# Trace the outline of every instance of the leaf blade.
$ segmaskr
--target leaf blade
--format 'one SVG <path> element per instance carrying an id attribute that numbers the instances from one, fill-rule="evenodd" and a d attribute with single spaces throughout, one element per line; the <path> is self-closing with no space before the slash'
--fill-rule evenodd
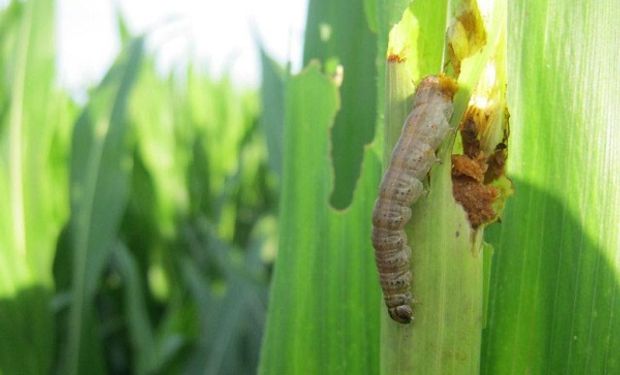
<path id="1" fill-rule="evenodd" d="M 496 249 L 491 281 L 489 324 L 484 337 L 483 373 L 504 374 L 529 372 L 536 373 L 615 373 L 620 371 L 620 361 L 612 353 L 620 351 L 620 325 L 616 321 L 619 309 L 618 252 L 620 244 L 618 215 L 610 214 L 609 207 L 618 207 L 620 194 L 617 170 L 620 160 L 615 151 L 620 145 L 620 133 L 615 125 L 620 119 L 616 109 L 620 102 L 620 91 L 610 78 L 620 74 L 617 64 L 607 64 L 617 47 L 618 26 L 616 20 L 620 15 L 611 2 L 540 2 L 509 3 L 509 44 L 515 47 L 509 50 L 509 98 L 512 128 L 508 166 L 515 183 L 515 196 L 508 204 L 504 219 L 509 224 L 489 230 Z"/>
<path id="2" fill-rule="evenodd" d="M 0 330 L 5 338 L 0 343 L 0 372 L 34 374 L 49 371 L 53 354 L 53 316 L 48 306 L 51 301 L 53 286 L 51 267 L 54 252 L 55 238 L 61 227 L 64 213 L 55 211 L 57 202 L 53 195 L 56 189 L 62 189 L 63 181 L 51 172 L 64 168 L 48 158 L 55 131 L 66 124 L 51 120 L 58 106 L 59 96 L 53 91 L 55 47 L 54 22 L 54 2 L 50 0 L 36 0 L 25 3 L 14 2 L 1 12 L 0 41 L 3 61 L 0 65 L 3 77 L 0 101 L 0 203 L 3 213 L 0 217 Z"/>
<path id="3" fill-rule="evenodd" d="M 338 107 L 337 88 L 330 79 L 321 74 L 317 65 L 312 64 L 306 70 L 287 83 L 284 162 L 280 218 L 280 241 L 271 293 L 265 339 L 263 344 L 259 374 L 281 373 L 302 374 L 319 372 L 329 374 L 378 372 L 378 318 L 379 294 L 377 277 L 367 233 L 370 227 L 371 207 L 367 204 L 374 199 L 378 182 L 379 163 L 372 150 L 366 150 L 362 176 L 351 207 L 343 212 L 335 211 L 328 205 L 331 183 L 328 141 L 328 130 Z"/>
<path id="4" fill-rule="evenodd" d="M 84 334 L 84 325 L 93 311 L 90 302 L 93 297 L 101 272 L 114 243 L 127 199 L 129 171 L 127 142 L 125 135 L 127 130 L 124 124 L 125 108 L 138 68 L 143 46 L 143 38 L 138 38 L 128 48 L 125 55 L 113 66 L 96 91 L 76 124 L 73 137 L 71 161 L 71 218 L 70 222 L 73 254 L 72 300 L 69 313 L 68 341 L 61 368 L 64 373 L 77 374 L 86 363 L 82 359 L 83 354 L 80 343 Z"/>

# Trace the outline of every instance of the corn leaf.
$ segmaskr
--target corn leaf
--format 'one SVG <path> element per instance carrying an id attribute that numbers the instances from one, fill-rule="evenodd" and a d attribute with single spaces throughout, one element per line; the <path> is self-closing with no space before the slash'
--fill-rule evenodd
<path id="1" fill-rule="evenodd" d="M 379 166 L 376 154 L 370 150 L 366 150 L 362 174 L 351 205 L 345 212 L 339 212 L 330 207 L 329 198 L 333 180 L 329 155 L 329 130 L 339 105 L 338 92 L 335 83 L 321 73 L 316 63 L 288 81 L 286 88 L 286 116 L 284 136 L 284 157 L 280 219 L 280 243 L 271 292 L 266 335 L 263 345 L 259 374 L 313 374 L 378 373 L 379 295 L 378 282 L 368 235 L 371 209 L 379 179 Z"/>
<path id="2" fill-rule="evenodd" d="M 570 1 L 509 1 L 508 84 L 511 131 L 509 150 L 509 172 L 515 184 L 515 196 L 509 201 L 501 226 L 491 229 L 490 236 L 496 250 L 492 269 L 488 324 L 484 335 L 482 372 L 486 374 L 620 374 L 620 320 L 620 289 L 619 285 L 620 227 L 620 158 L 617 151 L 620 147 L 620 91 L 617 81 L 620 71 L 617 61 L 620 9 L 615 1 Z"/>
<path id="3" fill-rule="evenodd" d="M 75 125 L 72 144 L 70 189 L 71 203 L 70 235 L 73 253 L 72 266 L 73 272 L 67 341 L 60 369 L 64 374 L 75 374 L 94 370 L 84 351 L 84 343 L 89 334 L 86 328 L 93 320 L 93 299 L 102 270 L 114 245 L 128 196 L 131 163 L 125 121 L 125 109 L 132 86 L 137 73 L 144 41 L 140 38 L 130 44 L 92 95 L 88 104 Z"/>
<path id="4" fill-rule="evenodd" d="M 261 98 L 262 103 L 261 124 L 267 145 L 270 167 L 280 178 L 282 169 L 282 152 L 284 112 L 284 87 L 285 71 L 273 60 L 268 56 L 265 50 L 261 48 L 260 54 L 262 71 Z"/>
<path id="5" fill-rule="evenodd" d="M 67 211 L 59 209 L 56 190 L 65 188 L 62 177 L 64 166 L 51 156 L 55 136 L 63 124 L 57 120 L 59 103 L 52 86 L 54 75 L 54 2 L 49 0 L 35 0 L 24 3 L 13 2 L 1 13 L 0 39 L 2 59 L 0 66 L 3 81 L 0 90 L 0 210 L 0 300 L 0 373 L 13 374 L 40 374 L 50 370 L 53 352 L 53 316 L 49 305 L 53 291 L 52 264 L 56 239 Z M 60 206 L 67 201 L 60 199 Z"/>
<path id="6" fill-rule="evenodd" d="M 335 74 L 342 74 L 342 83 L 340 93 L 342 105 L 336 116 L 334 126 L 329 130 L 332 138 L 331 153 L 335 180 L 330 202 L 335 208 L 344 209 L 351 203 L 354 189 L 359 178 L 365 145 L 372 142 L 376 121 L 376 82 L 375 78 L 376 66 L 376 36 L 370 31 L 364 11 L 364 5 L 361 1 L 353 2 L 342 0 L 331 1 L 311 0 L 309 5 L 304 48 L 304 64 L 313 59 L 318 59 L 326 64 L 326 69 Z M 342 72 L 338 72 L 337 64 L 342 65 Z"/>

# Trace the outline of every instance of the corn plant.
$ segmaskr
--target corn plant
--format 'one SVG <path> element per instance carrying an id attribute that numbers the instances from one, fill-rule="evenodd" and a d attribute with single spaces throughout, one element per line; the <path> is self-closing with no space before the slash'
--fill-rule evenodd
<path id="1" fill-rule="evenodd" d="M 3 212 L 0 225 L 0 374 L 81 373 L 247 373 L 256 369 L 266 305 L 269 265 L 274 255 L 277 173 L 270 167 L 259 117 L 259 102 L 255 91 L 237 89 L 226 76 L 215 80 L 193 63 L 183 75 L 165 75 L 156 71 L 154 55 L 144 47 L 148 36 L 133 36 L 121 16 L 118 20 L 123 49 L 100 83 L 88 91 L 88 101 L 82 106 L 55 84 L 54 1 L 32 0 L 25 2 L 13 1 L 1 12 L 0 145 L 0 189 Z"/>
<path id="2" fill-rule="evenodd" d="M 403 374 L 614 373 L 619 371 L 618 350 L 618 252 L 617 177 L 618 159 L 613 152 L 620 138 L 612 123 L 617 116 L 618 91 L 612 81 L 618 72 L 609 51 L 614 50 L 618 7 L 609 2 L 398 1 L 330 2 L 310 1 L 306 38 L 307 69 L 286 80 L 284 143 L 279 249 L 259 373 L 362 373 Z M 491 145 L 507 152 L 507 175 L 493 183 L 499 197 L 493 205 L 502 223 L 471 229 L 471 211 L 464 212 L 453 192 L 456 182 L 450 155 L 465 152 L 473 140 L 465 133 L 447 140 L 438 154 L 442 162 L 431 170 L 429 194 L 412 207 L 414 212 L 408 232 L 411 245 L 415 320 L 408 326 L 391 321 L 381 301 L 370 241 L 371 212 L 381 173 L 381 160 L 386 164 L 411 105 L 411 94 L 422 77 L 443 72 L 458 79 L 459 89 L 454 102 L 453 128 L 463 130 L 473 108 L 494 108 L 492 124 L 475 138 L 483 148 Z M 367 112 L 373 96 L 376 100 L 377 123 Z M 370 61 L 377 61 L 376 74 L 362 68 Z M 354 46 L 367 46 L 376 42 L 376 54 Z M 352 112 L 367 114 L 362 120 L 353 121 Z M 374 84 L 368 77 L 376 77 L 376 97 L 369 92 Z M 359 24 L 365 20 L 374 35 Z"/>
<path id="3" fill-rule="evenodd" d="M 620 373 L 619 277 L 619 159 L 614 151 L 620 146 L 619 114 L 618 65 L 614 63 L 620 10 L 613 1 L 393 0 L 310 0 L 304 45 L 304 70 L 293 74 L 261 51 L 263 81 L 260 90 L 240 90 L 226 77 L 215 79 L 193 62 L 181 75 L 158 73 L 147 35 L 133 35 L 120 14 L 117 22 L 123 49 L 100 83 L 89 89 L 86 103 L 80 104 L 56 84 L 54 0 L 13 1 L 0 11 L 0 301 L 0 374 L 82 373 L 191 374 L 360 374 L 611 374 Z M 427 192 L 412 205 L 413 216 L 405 227 L 411 254 L 413 322 L 403 325 L 388 318 L 371 244 L 372 213 L 382 176 L 412 105 L 415 89 L 424 77 L 442 74 L 458 84 L 449 133 L 435 155 L 438 161 L 422 181 Z M 483 178 L 471 173 L 484 156 Z M 267 311 L 268 287 L 275 261 Z"/>

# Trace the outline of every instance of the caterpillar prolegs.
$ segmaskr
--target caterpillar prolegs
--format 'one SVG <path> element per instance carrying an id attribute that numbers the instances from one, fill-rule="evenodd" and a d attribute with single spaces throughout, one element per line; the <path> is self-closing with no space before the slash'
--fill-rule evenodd
<path id="1" fill-rule="evenodd" d="M 405 121 L 400 137 L 393 151 L 391 159 L 380 185 L 380 192 L 373 213 L 373 223 L 372 240 L 384 298 L 391 318 L 400 323 L 409 323 L 413 319 L 410 264 L 411 250 L 407 244 L 407 238 L 404 228 L 411 216 L 410 206 L 423 194 L 423 180 L 437 159 L 435 153 L 450 129 L 449 120 L 453 111 L 452 99 L 457 88 L 456 82 L 447 76 L 428 76 L 422 80 L 416 89 L 413 101 L 413 109 Z"/>

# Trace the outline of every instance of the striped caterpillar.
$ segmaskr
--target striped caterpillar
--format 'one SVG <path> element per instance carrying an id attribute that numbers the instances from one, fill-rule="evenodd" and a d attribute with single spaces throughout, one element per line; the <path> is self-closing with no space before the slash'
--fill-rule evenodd
<path id="1" fill-rule="evenodd" d="M 373 211 L 373 223 L 372 240 L 384 298 L 389 314 L 393 320 L 405 324 L 411 322 L 413 313 L 411 305 L 412 297 L 410 286 L 412 277 L 410 267 L 411 250 L 407 243 L 407 238 L 404 228 L 411 216 L 410 206 L 423 194 L 423 180 L 437 159 L 435 153 L 450 129 L 449 120 L 453 111 L 452 99 L 458 85 L 450 78 L 445 76 L 427 76 L 420 83 L 416 89 L 413 102 L 413 108 L 406 120 L 400 137 L 393 151 L 391 159 L 380 185 L 380 192 Z"/>

